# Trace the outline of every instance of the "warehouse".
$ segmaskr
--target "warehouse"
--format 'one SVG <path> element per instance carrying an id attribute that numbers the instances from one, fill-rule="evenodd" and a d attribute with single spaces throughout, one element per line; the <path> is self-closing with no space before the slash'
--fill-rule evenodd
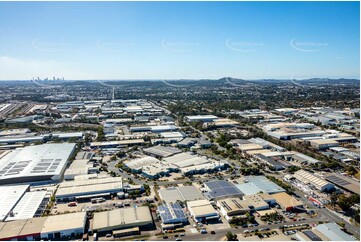
<path id="1" fill-rule="evenodd" d="M 243 183 L 237 184 L 236 187 L 243 193 L 247 195 L 249 195 L 256 194 L 260 192 L 270 194 L 278 193 L 281 192 L 285 192 L 285 190 L 265 177 L 263 176 L 249 176 L 244 179 Z"/>
<path id="2" fill-rule="evenodd" d="M 134 172 L 141 172 L 141 171 L 144 167 L 153 165 L 157 163 L 162 162 L 156 158 L 150 156 L 146 156 L 141 158 L 131 160 L 124 163 L 124 165 L 130 169 Z"/>
<path id="3" fill-rule="evenodd" d="M 171 164 L 173 167 L 173 169 L 181 172 L 186 175 L 195 174 L 200 174 L 204 173 L 209 172 L 219 171 L 228 167 L 228 164 L 222 161 L 218 161 L 205 157 L 194 155 L 187 153 L 180 153 L 164 159 L 165 162 Z"/>
<path id="4" fill-rule="evenodd" d="M 311 146 L 319 150 L 323 150 L 328 149 L 330 148 L 339 146 L 339 142 L 336 141 L 331 139 L 318 139 L 314 140 L 311 140 L 309 141 Z"/>
<path id="5" fill-rule="evenodd" d="M 325 175 L 325 179 L 330 182 L 331 182 L 337 186 L 347 191 L 360 195 L 360 184 L 358 180 L 355 180 L 349 177 L 340 175 L 341 174 L 333 173 L 331 174 Z"/>
<path id="6" fill-rule="evenodd" d="M 306 184 L 316 188 L 318 190 L 322 192 L 330 192 L 334 190 L 335 190 L 335 186 L 333 184 L 326 181 L 316 176 L 311 173 L 304 170 L 300 170 L 296 172 L 295 172 L 293 176 L 296 179 L 300 182 L 304 184 Z"/>
<path id="7" fill-rule="evenodd" d="M 69 158 L 75 150 L 75 144 L 69 143 L 62 143 L 60 144 L 48 144 L 29 146 L 19 149 L 13 150 L 8 154 L 0 159 L 0 183 L 3 184 L 13 183 L 30 182 L 44 181 L 48 180 L 59 181 L 62 177 Z"/>
<path id="8" fill-rule="evenodd" d="M 68 201 L 88 199 L 95 197 L 102 197 L 106 196 L 108 197 L 119 192 L 123 191 L 122 177 L 106 177 L 103 178 L 68 181 L 60 183 L 60 184 L 55 197 L 58 202 L 66 202 Z"/>
<path id="9" fill-rule="evenodd" d="M 158 206 L 158 211 L 157 211 L 160 216 L 163 226 L 161 227 L 169 227 L 166 225 L 170 225 L 174 227 L 183 225 L 184 224 L 188 222 L 187 216 L 185 214 L 183 210 L 183 209 L 179 203 L 169 203 L 171 204 L 166 204 Z"/>
<path id="10" fill-rule="evenodd" d="M 356 241 L 356 239 L 350 235 L 344 232 L 340 226 L 335 223 L 323 223 L 325 224 L 320 224 L 318 225 L 312 230 L 315 234 L 320 235 L 321 238 L 326 241 Z"/>
<path id="11" fill-rule="evenodd" d="M 214 200 L 233 197 L 238 197 L 242 198 L 243 197 L 243 193 L 232 183 L 227 181 L 221 180 L 215 180 L 217 181 L 212 181 L 204 183 L 204 186 L 207 192 L 206 194 L 205 192 L 205 197 L 210 200 Z"/>
<path id="12" fill-rule="evenodd" d="M 258 211 L 260 210 L 264 210 L 269 208 L 269 204 L 265 201 L 264 201 L 262 197 L 257 194 L 252 194 L 254 195 L 246 195 L 243 197 L 244 201 L 245 201 L 249 204 L 249 208 L 252 210 Z"/>
<path id="13" fill-rule="evenodd" d="M 196 221 L 203 222 L 207 220 L 219 219 L 219 215 L 209 201 L 204 199 L 205 200 L 199 200 L 187 202 L 187 206 L 189 211 L 191 215 Z"/>
<path id="14" fill-rule="evenodd" d="M 238 149 L 242 151 L 243 152 L 245 152 L 255 150 L 261 150 L 264 148 L 260 145 L 251 143 L 249 144 L 238 144 Z"/>
<path id="15" fill-rule="evenodd" d="M 47 191 L 33 191 L 31 192 L 26 192 L 18 202 L 9 215 L 6 219 L 5 221 L 9 221 L 16 220 L 33 218 L 35 216 L 40 216 L 46 207 L 49 201 L 49 200 L 45 198 L 47 193 Z"/>
<path id="16" fill-rule="evenodd" d="M 213 115 L 196 115 L 194 116 L 186 116 L 185 119 L 186 121 L 191 122 L 213 122 L 218 119 L 218 117 Z"/>
<path id="17" fill-rule="evenodd" d="M 217 201 L 217 205 L 220 209 L 221 213 L 226 219 L 227 221 L 231 219 L 234 216 L 243 215 L 250 212 L 249 203 L 239 198 L 225 198 L 227 199 L 222 199 Z"/>
<path id="18" fill-rule="evenodd" d="M 181 186 L 177 187 L 171 187 L 160 189 L 159 192 L 160 198 L 167 203 L 173 203 L 177 201 L 191 201 L 204 199 L 203 195 L 202 194 L 196 187 L 192 186 Z"/>
<path id="19" fill-rule="evenodd" d="M 40 241 L 41 239 L 41 232 L 46 221 L 49 217 L 40 217 L 34 218 L 29 219 L 19 220 L 8 222 L 0 222 L 0 241 L 11 241 L 9 240 L 18 241 L 25 241 L 23 240 L 31 241 L 35 241 L 33 240 Z"/>
<path id="20" fill-rule="evenodd" d="M 270 142 L 258 137 L 254 138 L 248 139 L 248 141 L 252 142 L 252 143 L 260 145 L 265 149 L 270 149 L 276 151 L 282 152 L 286 151 L 286 149 L 271 142 Z"/>
<path id="21" fill-rule="evenodd" d="M 97 167 L 93 167 L 93 163 L 89 163 L 89 160 L 85 159 L 81 160 L 74 160 L 69 167 L 64 173 L 64 179 L 67 180 L 74 180 L 75 177 L 81 175 L 85 175 L 91 173 L 97 173 L 98 169 Z"/>
<path id="22" fill-rule="evenodd" d="M 82 133 L 84 132 L 73 132 L 69 133 L 52 133 L 52 138 L 55 139 L 67 140 L 68 139 L 82 139 L 84 134 Z"/>
<path id="23" fill-rule="evenodd" d="M 285 211 L 296 211 L 299 209 L 303 209 L 303 203 L 294 197 L 287 194 L 288 193 L 283 192 L 281 193 L 279 193 L 271 195 L 276 201 L 277 204 Z"/>
<path id="24" fill-rule="evenodd" d="M 63 214 L 54 216 L 50 216 L 46 219 L 41 232 L 41 239 L 56 240 L 62 239 L 63 240 L 73 238 L 79 238 L 83 235 L 86 222 L 86 212 L 78 212 L 80 213 L 75 213 Z"/>
<path id="25" fill-rule="evenodd" d="M 145 154 L 153 156 L 159 158 L 163 158 L 171 156 L 182 152 L 181 150 L 176 148 L 163 146 L 158 145 L 158 146 L 151 147 L 143 150 L 143 151 Z"/>
<path id="26" fill-rule="evenodd" d="M 267 166 L 272 170 L 277 171 L 286 169 L 289 165 L 285 161 L 283 162 L 279 159 L 278 161 L 276 157 L 272 158 L 266 156 L 262 154 L 257 154 L 252 156 L 261 163 L 266 165 Z"/>
<path id="27" fill-rule="evenodd" d="M 91 148 L 109 148 L 122 147 L 138 145 L 144 144 L 146 142 L 142 139 L 131 139 L 127 140 L 113 141 L 95 142 L 92 142 L 90 145 Z"/>
<path id="28" fill-rule="evenodd" d="M 109 211 L 94 213 L 94 217 L 92 230 L 95 232 L 104 234 L 111 231 L 116 230 L 130 228 L 138 227 L 146 229 L 153 227 L 153 220 L 148 206 L 135 207 L 116 209 Z"/>
<path id="29" fill-rule="evenodd" d="M 29 191 L 29 185 L 8 185 L 4 186 L 0 186 L 0 194 L 2 194 L 0 197 L 0 221 L 4 221 L 8 216 L 9 214 L 16 205 L 23 195 L 28 191 Z"/>

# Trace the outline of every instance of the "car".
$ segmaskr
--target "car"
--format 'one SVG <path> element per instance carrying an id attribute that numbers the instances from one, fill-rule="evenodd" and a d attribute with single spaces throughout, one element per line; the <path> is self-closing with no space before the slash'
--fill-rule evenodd
<path id="1" fill-rule="evenodd" d="M 211 231 L 211 234 L 216 234 L 216 232 L 215 231 Z"/>
<path id="2" fill-rule="evenodd" d="M 249 224 L 248 227 L 253 227 L 254 225 L 253 224 Z"/>
<path id="3" fill-rule="evenodd" d="M 254 224 L 253 225 L 253 226 L 257 226 L 260 225 L 256 223 Z"/>
<path id="4" fill-rule="evenodd" d="M 112 237 L 112 234 L 109 233 L 104 236 L 106 237 Z"/>
<path id="5" fill-rule="evenodd" d="M 180 236 L 177 234 L 174 235 L 175 239 L 176 238 Z"/>
<path id="6" fill-rule="evenodd" d="M 165 235 L 164 237 L 163 235 L 163 239 L 168 239 L 169 237 Z"/>
<path id="7" fill-rule="evenodd" d="M 185 236 L 185 233 L 181 233 L 181 234 L 178 235 L 182 237 Z"/>
<path id="8" fill-rule="evenodd" d="M 181 238 L 177 238 L 176 241 L 182 241 L 182 239 Z"/>
<path id="9" fill-rule="evenodd" d="M 293 221 L 297 221 L 296 217 L 295 219 L 294 217 Z"/>
<path id="10" fill-rule="evenodd" d="M 247 230 L 244 230 L 244 233 L 249 233 L 251 231 Z"/>

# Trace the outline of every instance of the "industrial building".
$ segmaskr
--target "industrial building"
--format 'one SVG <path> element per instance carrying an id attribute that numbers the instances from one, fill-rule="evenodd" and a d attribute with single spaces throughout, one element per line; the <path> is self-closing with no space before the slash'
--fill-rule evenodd
<path id="1" fill-rule="evenodd" d="M 350 235 L 344 232 L 340 226 L 335 223 L 323 223 L 325 224 L 320 224 L 315 227 L 311 230 L 310 230 L 299 232 L 295 234 L 295 238 L 299 241 L 356 241 L 356 239 Z"/>
<path id="2" fill-rule="evenodd" d="M 169 147 L 163 146 L 158 145 L 158 146 L 151 147 L 143 150 L 143 151 L 145 154 L 153 156 L 159 158 L 163 158 L 171 156 L 182 152 L 181 150 L 173 147 Z"/>
<path id="3" fill-rule="evenodd" d="M 159 190 L 159 194 L 161 199 L 167 203 L 174 203 L 178 201 L 188 201 L 201 200 L 205 198 L 202 194 L 196 187 L 192 186 L 180 186 L 178 187 L 173 187 L 163 188 Z"/>
<path id="4" fill-rule="evenodd" d="M 300 182 L 302 183 L 313 187 L 321 192 L 330 192 L 334 190 L 335 190 L 335 186 L 331 183 L 321 178 L 320 178 L 309 172 L 304 170 L 300 170 L 296 172 L 295 172 L 293 176 L 296 179 Z"/>
<path id="5" fill-rule="evenodd" d="M 225 198 L 227 199 L 222 199 L 217 201 L 217 205 L 220 209 L 221 213 L 226 219 L 226 220 L 230 220 L 233 216 L 236 216 L 243 215 L 250 212 L 251 210 L 249 207 L 249 203 L 246 201 L 239 198 Z"/>
<path id="6" fill-rule="evenodd" d="M 75 177 L 78 176 L 82 175 L 91 174 L 97 173 L 99 169 L 97 167 L 93 167 L 93 163 L 91 161 L 90 163 L 88 159 L 84 159 L 80 160 L 73 160 L 69 167 L 64 173 L 64 179 L 67 180 L 74 180 Z"/>
<path id="7" fill-rule="evenodd" d="M 41 239 L 55 240 L 75 238 L 79 238 L 83 235 L 86 222 L 86 212 L 77 212 L 79 213 L 60 214 L 62 215 L 51 216 L 47 217 L 43 226 L 41 230 Z"/>
<path id="8" fill-rule="evenodd" d="M 342 175 L 335 173 L 331 173 L 333 174 L 328 174 L 323 177 L 328 181 L 332 183 L 338 187 L 343 189 L 349 192 L 350 192 L 361 195 L 360 194 L 360 185 L 359 181 L 346 176 L 342 176 Z"/>
<path id="9" fill-rule="evenodd" d="M 33 240 L 39 241 L 42 239 L 41 232 L 46 221 L 49 217 L 39 217 L 37 218 L 33 218 L 29 219 L 19 220 L 8 222 L 0 222 L 0 241 L 25 241 L 23 240 L 31 241 L 35 241 Z"/>
<path id="10" fill-rule="evenodd" d="M 333 147 L 337 147 L 339 146 L 339 142 L 336 141 L 331 139 L 312 139 L 314 140 L 310 140 L 309 142 L 311 146 L 319 150 L 323 150 L 328 149 Z"/>
<path id="11" fill-rule="evenodd" d="M 49 201 L 49 197 L 47 200 L 46 197 L 47 191 L 32 191 L 30 192 L 26 192 L 17 203 L 16 205 L 11 211 L 7 217 L 5 221 L 10 221 L 14 220 L 27 219 L 32 218 L 36 216 L 40 216 L 46 207 Z"/>
<path id="12" fill-rule="evenodd" d="M 28 191 L 29 191 L 29 185 L 6 185 L 4 186 L 0 186 L 0 194 L 2 194 L 0 197 L 0 221 L 5 221 L 5 220 L 13 209 L 24 194 Z"/>
<path id="13" fill-rule="evenodd" d="M 235 185 L 243 194 L 248 195 L 256 194 L 260 192 L 270 194 L 285 192 L 285 190 L 276 184 L 267 179 L 266 177 L 262 176 L 248 176 L 239 184 Z"/>
<path id="14" fill-rule="evenodd" d="M 168 203 L 170 204 L 166 204 L 158 206 L 158 210 L 157 211 L 161 219 L 163 228 L 171 226 L 171 227 L 175 227 L 180 226 L 188 222 L 187 217 L 183 210 L 183 209 L 179 203 Z"/>
<path id="15" fill-rule="evenodd" d="M 245 195 L 243 198 L 243 200 L 247 202 L 249 204 L 249 208 L 254 211 L 264 210 L 269 208 L 269 204 L 260 196 L 258 194 L 254 194 L 252 195 Z"/>
<path id="16" fill-rule="evenodd" d="M 109 148 L 124 147 L 128 146 L 141 145 L 145 143 L 146 142 L 142 139 L 129 139 L 129 140 L 111 141 L 96 142 L 92 142 L 90 145 L 91 148 Z"/>
<path id="17" fill-rule="evenodd" d="M 119 192 L 123 192 L 123 185 L 121 177 L 107 177 L 103 178 L 91 179 L 68 181 L 61 182 L 55 196 L 58 202 L 64 202 L 78 200 L 80 201 L 84 199 L 85 200 L 96 197 L 108 197 Z"/>
<path id="18" fill-rule="evenodd" d="M 252 138 L 247 140 L 253 143 L 253 144 L 257 144 L 262 146 L 264 149 L 268 149 L 270 150 L 282 152 L 286 151 L 286 149 L 271 142 L 270 142 L 258 137 L 255 138 Z"/>
<path id="19" fill-rule="evenodd" d="M 185 119 L 186 121 L 191 122 L 213 122 L 218 119 L 218 117 L 213 115 L 196 115 L 194 116 L 186 116 Z"/>
<path id="20" fill-rule="evenodd" d="M 172 165 L 174 170 L 180 171 L 182 173 L 186 175 L 196 174 L 200 174 L 208 172 L 208 173 L 225 169 L 229 166 L 228 165 L 227 163 L 223 161 L 218 161 L 201 156 L 194 155 L 189 153 L 180 153 L 167 158 L 163 159 L 166 163 L 168 163 Z"/>
<path id="21" fill-rule="evenodd" d="M 153 220 L 150 212 L 149 207 L 145 206 L 139 207 L 133 206 L 135 207 L 116 209 L 108 211 L 94 213 L 94 217 L 92 231 L 95 232 L 104 234 L 116 230 L 130 228 L 138 227 L 143 228 L 149 228 L 153 227 Z"/>
<path id="22" fill-rule="evenodd" d="M 189 211 L 191 215 L 196 221 L 203 222 L 207 220 L 218 219 L 219 219 L 219 215 L 209 201 L 204 199 L 205 200 L 199 200 L 187 202 L 187 206 Z"/>
<path id="23" fill-rule="evenodd" d="M 212 200 L 216 200 L 225 198 L 236 197 L 242 198 L 244 194 L 232 183 L 227 181 L 221 180 L 215 180 L 217 181 L 212 181 L 204 183 L 205 190 L 208 191 L 204 194 L 207 199 Z"/>
<path id="24" fill-rule="evenodd" d="M 303 207 L 303 203 L 297 199 L 293 196 L 291 196 L 284 192 L 280 193 L 274 194 L 271 195 L 275 200 L 278 205 L 285 211 L 291 211 L 304 208 Z"/>
<path id="25" fill-rule="evenodd" d="M 68 160 L 74 151 L 75 147 L 75 144 L 69 143 L 62 143 L 60 144 L 48 144 L 29 146 L 19 149 L 13 150 L 8 154 L 0 159 L 0 183 L 3 184 L 14 183 L 48 181 L 59 181 L 62 177 L 66 167 Z"/>

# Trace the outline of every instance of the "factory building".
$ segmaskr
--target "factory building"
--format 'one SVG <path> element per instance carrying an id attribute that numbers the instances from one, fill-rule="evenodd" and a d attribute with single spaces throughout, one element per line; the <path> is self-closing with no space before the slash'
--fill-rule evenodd
<path id="1" fill-rule="evenodd" d="M 204 194 L 207 199 L 212 200 L 216 200 L 226 198 L 230 198 L 237 197 L 242 198 L 244 194 L 232 183 L 227 181 L 221 180 L 215 180 L 217 181 L 212 181 L 204 183 L 205 190 L 208 191 Z"/>
<path id="2" fill-rule="evenodd" d="M 196 221 L 203 222 L 207 220 L 218 219 L 219 219 L 219 215 L 209 201 L 204 199 L 205 200 L 199 200 L 187 202 L 187 206 L 189 211 L 191 215 Z"/>
<path id="3" fill-rule="evenodd" d="M 124 147 L 137 145 L 141 145 L 145 143 L 146 142 L 142 139 L 129 139 L 129 140 L 111 141 L 96 142 L 92 142 L 90 145 L 91 148 L 109 148 Z"/>
<path id="4" fill-rule="evenodd" d="M 54 216 L 50 216 L 46 219 L 41 232 L 41 238 L 51 240 L 67 239 L 74 238 L 78 238 L 83 235 L 86 222 L 86 212 L 78 212 L 80 213 L 75 213 L 63 214 Z"/>
<path id="5" fill-rule="evenodd" d="M 183 209 L 179 203 L 169 203 L 171 204 L 166 204 L 158 206 L 158 210 L 157 211 L 161 219 L 162 223 L 162 227 L 163 229 L 168 228 L 172 228 L 181 226 L 186 223 L 188 222 L 187 216 L 186 215 L 183 210 Z"/>
<path id="6" fill-rule="evenodd" d="M 158 146 L 151 147 L 143 150 L 143 151 L 145 154 L 159 158 L 165 158 L 173 155 L 178 154 L 182 152 L 181 150 L 173 147 L 162 146 L 158 145 Z"/>
<path id="7" fill-rule="evenodd" d="M 3 184 L 27 182 L 52 181 L 57 181 L 61 180 L 70 156 L 71 156 L 75 148 L 75 144 L 69 143 L 63 143 L 59 144 L 49 144 L 29 146 L 20 149 L 12 150 L 11 152 L 0 159 L 0 183 Z"/>
<path id="8" fill-rule="evenodd" d="M 295 172 L 293 176 L 296 179 L 300 182 L 313 187 L 321 192 L 330 192 L 334 190 L 335 190 L 335 186 L 332 183 L 328 182 L 325 180 L 316 176 L 311 173 L 304 170 L 300 170 L 296 172 Z"/>
<path id="9" fill-rule="evenodd" d="M 78 200 L 76 201 L 88 200 L 92 198 L 101 197 L 109 197 L 123 191 L 123 185 L 121 177 L 107 177 L 103 178 L 91 179 L 68 181 L 61 182 L 55 196 L 58 202 L 64 202 Z"/>
<path id="10" fill-rule="evenodd" d="M 262 192 L 262 193 L 273 194 L 283 192 L 285 192 L 285 190 L 265 177 L 263 176 L 249 176 L 244 179 L 244 180 L 239 182 L 236 186 L 243 194 L 248 195 L 256 194 Z"/>
<path id="11" fill-rule="evenodd" d="M 13 209 L 26 192 L 29 191 L 29 185 L 7 185 L 3 186 L 0 186 L 0 194 L 2 194 L 0 197 L 0 221 L 4 221 L 8 216 Z"/>
<path id="12" fill-rule="evenodd" d="M 201 200 L 205 198 L 202 194 L 196 187 L 192 186 L 181 186 L 179 187 L 173 187 L 163 188 L 159 190 L 159 194 L 161 199 L 167 203 L 174 203 L 178 201 L 184 201 L 182 202 L 188 201 Z"/>
<path id="13" fill-rule="evenodd" d="M 303 209 L 303 203 L 297 199 L 293 196 L 291 196 L 284 192 L 280 193 L 279 193 L 271 195 L 275 200 L 278 205 L 285 211 L 296 211 L 299 209 Z"/>
<path id="14" fill-rule="evenodd" d="M 249 203 L 246 201 L 242 200 L 239 198 L 225 198 L 227 199 L 222 199 L 217 201 L 217 205 L 220 209 L 222 215 L 225 217 L 227 221 L 231 219 L 234 215 L 235 216 L 243 215 L 250 212 L 251 210 L 249 207 Z"/>
<path id="15" fill-rule="evenodd" d="M 218 119 L 218 117 L 213 115 L 196 115 L 194 116 L 186 116 L 185 119 L 187 122 L 213 122 Z"/>
<path id="16" fill-rule="evenodd" d="M 92 231 L 102 234 L 108 233 L 117 230 L 131 228 L 135 228 L 137 227 L 147 229 L 153 227 L 153 221 L 152 216 L 148 207 L 146 206 L 138 207 L 134 207 L 117 209 L 102 212 L 94 213 L 94 217 Z"/>

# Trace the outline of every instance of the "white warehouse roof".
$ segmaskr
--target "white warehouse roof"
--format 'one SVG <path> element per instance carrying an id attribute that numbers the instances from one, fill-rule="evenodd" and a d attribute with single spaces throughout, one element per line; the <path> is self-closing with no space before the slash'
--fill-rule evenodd
<path id="1" fill-rule="evenodd" d="M 59 144 L 47 144 L 30 146 L 20 149 L 13 150 L 11 153 L 0 159 L 0 183 L 2 180 L 5 184 L 6 180 L 13 182 L 22 182 L 42 180 L 59 180 L 66 166 L 68 160 L 75 148 L 75 144 L 71 143 L 61 143 Z"/>
<path id="2" fill-rule="evenodd" d="M 8 185 L 10 186 L 0 186 L 0 194 L 2 194 L 0 197 L 0 221 L 2 221 L 6 218 L 10 211 L 14 208 L 16 204 L 28 189 L 30 185 L 12 185 L 14 186 Z"/>

